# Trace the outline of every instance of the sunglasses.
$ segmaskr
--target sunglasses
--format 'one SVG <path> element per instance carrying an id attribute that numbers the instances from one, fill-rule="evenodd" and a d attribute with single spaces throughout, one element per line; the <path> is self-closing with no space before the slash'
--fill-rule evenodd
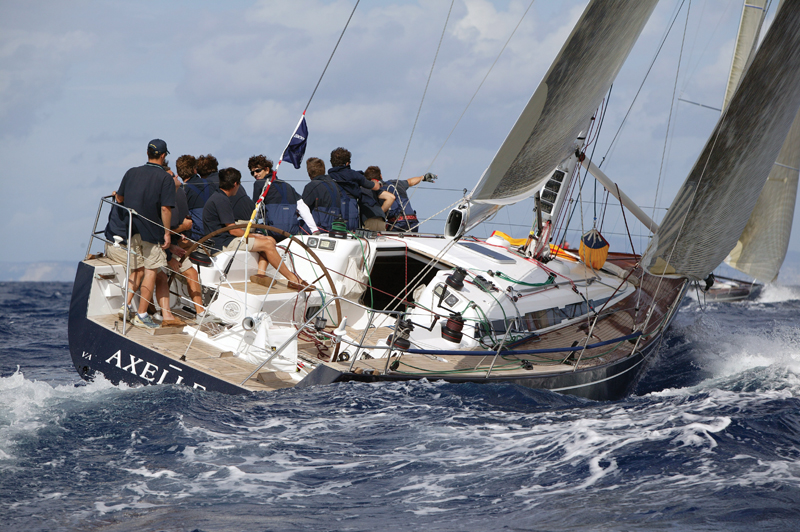
<path id="1" fill-rule="evenodd" d="M 252 176 L 254 176 L 258 173 L 265 172 L 268 170 L 262 169 L 255 169 L 250 172 Z"/>

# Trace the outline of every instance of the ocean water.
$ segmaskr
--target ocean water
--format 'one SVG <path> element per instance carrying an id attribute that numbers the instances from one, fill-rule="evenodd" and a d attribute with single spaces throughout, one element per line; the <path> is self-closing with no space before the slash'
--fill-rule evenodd
<path id="1" fill-rule="evenodd" d="M 615 402 L 595 402 L 507 385 L 459 385 L 425 382 L 397 384 L 349 384 L 234 397 L 173 386 L 130 388 L 99 380 L 85 385 L 73 370 L 68 351 L 66 321 L 71 285 L 60 283 L 0 283 L 0 530 L 124 530 L 308 530 L 312 531 L 437 530 L 800 530 L 800 287 L 768 287 L 757 302 L 712 305 L 687 298 L 653 363 L 630 398 Z"/>

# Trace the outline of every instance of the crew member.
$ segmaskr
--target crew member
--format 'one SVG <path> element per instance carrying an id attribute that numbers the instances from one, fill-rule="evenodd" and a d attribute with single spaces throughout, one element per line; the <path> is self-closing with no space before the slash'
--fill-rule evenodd
<path id="1" fill-rule="evenodd" d="M 297 214 L 299 214 L 311 232 L 315 233 L 319 231 L 310 210 L 302 198 L 290 184 L 273 176 L 272 162 L 263 155 L 251 156 L 248 163 L 251 175 L 256 178 L 253 191 L 253 201 L 256 202 L 262 193 L 265 185 L 271 176 L 272 180 L 263 202 L 264 223 L 292 234 L 301 234 L 300 225 Z M 284 236 L 273 232 L 269 233 L 278 241 L 284 240 Z"/>
<path id="2" fill-rule="evenodd" d="M 387 211 L 387 222 L 386 227 L 387 231 L 418 232 L 419 223 L 415 211 L 411 206 L 407 193 L 409 188 L 418 184 L 423 181 L 428 182 L 435 182 L 438 176 L 429 172 L 421 176 L 413 177 L 407 180 L 395 180 L 383 181 L 380 168 L 376 166 L 370 166 L 365 171 L 365 175 L 370 179 L 379 183 L 382 189 L 394 195 L 396 198 Z"/>
<path id="3" fill-rule="evenodd" d="M 355 171 L 350 168 L 351 160 L 351 152 L 343 147 L 339 147 L 331 152 L 330 161 L 332 166 L 328 172 L 329 176 L 336 181 L 347 194 L 356 200 L 361 211 L 361 218 L 358 223 L 370 221 L 370 227 L 379 227 L 380 221 L 375 222 L 375 218 L 379 218 L 383 215 L 379 204 L 371 194 L 363 194 L 361 188 L 376 191 L 380 189 L 379 184 L 369 181 L 361 171 Z M 348 229 L 355 229 L 348 224 Z M 373 230 L 383 230 L 384 229 L 370 229 Z"/>
<path id="4" fill-rule="evenodd" d="M 275 240 L 271 237 L 250 233 L 246 242 L 240 245 L 240 238 L 244 236 L 244 229 L 233 229 L 221 233 L 214 237 L 217 253 L 224 251 L 234 252 L 238 249 L 242 251 L 253 251 L 259 253 L 258 274 L 251 277 L 251 281 L 264 285 L 269 285 L 270 280 L 266 275 L 267 264 L 271 265 L 287 279 L 289 289 L 301 291 L 308 289 L 308 284 L 290 271 L 277 252 Z M 225 168 L 220 173 L 220 191 L 213 194 L 205 206 L 203 218 L 204 226 L 209 234 L 225 227 L 234 225 L 236 221 L 230 199 L 235 196 L 241 185 L 241 174 L 236 168 Z"/>
<path id="5" fill-rule="evenodd" d="M 175 205 L 175 187 L 173 179 L 163 168 L 168 151 L 166 143 L 160 139 L 154 139 L 148 144 L 147 151 L 148 161 L 145 165 L 129 169 L 124 176 L 115 194 L 115 201 L 136 212 L 133 222 L 141 239 L 144 273 L 141 285 L 138 311 L 133 320 L 134 325 L 153 329 L 158 326 L 147 313 L 148 306 L 152 299 L 158 270 L 167 265 L 165 250 L 169 248 L 171 243 L 170 227 L 171 223 L 171 210 Z M 169 318 L 169 293 L 157 294 L 165 323 Z"/>

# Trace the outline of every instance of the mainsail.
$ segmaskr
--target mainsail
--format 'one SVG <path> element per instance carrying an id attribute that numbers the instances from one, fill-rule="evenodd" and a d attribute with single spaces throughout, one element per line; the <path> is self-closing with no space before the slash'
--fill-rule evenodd
<path id="1" fill-rule="evenodd" d="M 800 163 L 800 112 L 796 117 L 746 226 L 736 245 L 725 260 L 727 264 L 748 275 L 766 281 L 774 281 L 777 277 L 788 247 L 796 200 Z M 765 15 L 766 0 L 745 0 L 736 47 L 724 104 L 728 103 L 751 56 Z"/>
<path id="2" fill-rule="evenodd" d="M 471 197 L 472 202 L 500 205 L 510 204 L 530 196 L 550 176 L 557 165 L 573 152 L 576 139 L 588 126 L 591 118 L 616 76 L 656 5 L 657 0 L 639 0 L 632 2 L 594 0 L 589 3 L 562 49 L 473 191 Z"/>
<path id="3" fill-rule="evenodd" d="M 737 89 L 722 114 L 710 138 L 659 227 L 645 256 L 644 265 L 654 274 L 680 274 L 695 279 L 704 279 L 735 246 L 747 223 L 800 106 L 800 2 L 786 2 L 779 10 L 765 38 L 742 77 Z"/>

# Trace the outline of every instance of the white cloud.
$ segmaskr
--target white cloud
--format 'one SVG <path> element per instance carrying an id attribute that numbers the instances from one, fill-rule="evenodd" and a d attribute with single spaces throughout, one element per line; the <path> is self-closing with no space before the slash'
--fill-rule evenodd
<path id="1" fill-rule="evenodd" d="M 69 63 L 72 59 L 92 46 L 94 39 L 92 35 L 82 31 L 71 31 L 59 34 L 40 31 L 28 31 L 5 28 L 0 33 L 0 125 L 0 134 L 25 134 L 32 128 L 36 120 L 36 111 L 44 102 L 56 98 L 62 90 Z"/>

